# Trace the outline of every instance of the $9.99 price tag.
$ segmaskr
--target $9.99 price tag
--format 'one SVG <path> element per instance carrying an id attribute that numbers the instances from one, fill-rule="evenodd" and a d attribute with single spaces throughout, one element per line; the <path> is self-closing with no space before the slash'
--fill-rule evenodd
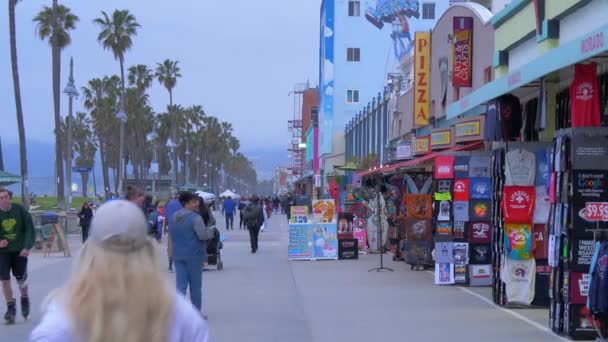
<path id="1" fill-rule="evenodd" d="M 586 219 L 590 221 L 608 221 L 608 202 L 587 202 L 585 206 L 586 215 Z"/>

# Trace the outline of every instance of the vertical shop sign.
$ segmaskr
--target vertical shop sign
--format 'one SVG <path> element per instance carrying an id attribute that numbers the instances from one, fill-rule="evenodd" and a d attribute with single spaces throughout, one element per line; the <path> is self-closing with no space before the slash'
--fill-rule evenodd
<path id="1" fill-rule="evenodd" d="M 472 73 L 473 25 L 473 17 L 454 17 L 453 22 L 453 87 L 472 87 Z"/>
<path id="2" fill-rule="evenodd" d="M 429 125 L 429 97 L 430 75 L 430 32 L 415 32 L 415 69 L 414 118 L 414 127 L 420 127 Z"/>

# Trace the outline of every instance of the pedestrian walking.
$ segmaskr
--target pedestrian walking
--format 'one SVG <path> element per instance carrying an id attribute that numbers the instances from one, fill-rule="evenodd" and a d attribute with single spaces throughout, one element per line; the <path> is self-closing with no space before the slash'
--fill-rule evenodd
<path id="1" fill-rule="evenodd" d="M 84 202 L 78 214 L 79 224 L 81 228 L 82 236 L 82 242 L 85 243 L 88 237 L 89 233 L 90 224 L 93 217 L 93 211 L 88 202 Z"/>
<path id="2" fill-rule="evenodd" d="M 29 251 L 33 246 L 35 239 L 35 232 L 32 218 L 29 212 L 22 205 L 11 203 L 12 197 L 12 192 L 4 188 L 0 188 L 0 280 L 2 283 L 3 292 L 7 305 L 7 310 L 4 316 L 6 324 L 14 324 L 16 315 L 16 301 L 13 297 L 10 274 L 12 273 L 16 280 L 20 291 L 21 297 L 20 302 L 22 315 L 26 320 L 30 313 L 30 300 L 28 295 L 27 274 L 27 270 Z"/>
<path id="3" fill-rule="evenodd" d="M 199 213 L 199 198 L 195 195 L 189 192 L 185 192 L 180 195 L 179 200 L 183 207 L 174 215 L 169 227 L 170 237 L 173 244 L 173 256 L 175 267 L 177 291 L 185 295 L 189 287 L 190 297 L 193 304 L 200 312 L 202 305 L 202 267 L 206 253 L 203 249 L 205 242 L 213 238 L 213 230 L 205 226 L 204 222 Z"/>
<path id="4" fill-rule="evenodd" d="M 173 272 L 173 248 L 172 241 L 170 237 L 170 233 L 168 229 L 173 220 L 173 215 L 183 208 L 179 200 L 179 195 L 176 195 L 175 198 L 168 202 L 165 207 L 165 232 L 169 237 L 167 240 L 167 249 L 168 261 L 169 265 L 168 268 L 170 272 Z"/>
<path id="5" fill-rule="evenodd" d="M 158 208 L 159 202 L 158 200 L 155 204 L 152 204 L 152 196 L 146 196 L 145 205 L 148 223 L 148 228 L 149 228 L 148 232 L 149 236 L 156 240 L 156 241 L 160 243 L 162 238 L 162 220 L 159 220 L 160 216 L 160 212 Z"/>
<path id="6" fill-rule="evenodd" d="M 239 216 L 239 230 L 247 228 L 246 227 L 244 223 L 244 216 L 243 218 L 244 212 L 245 207 L 246 209 L 247 203 L 246 198 L 242 198 L 239 202 L 238 206 Z"/>
<path id="7" fill-rule="evenodd" d="M 148 238 L 147 221 L 140 208 L 128 201 L 118 200 L 101 205 L 92 221 L 90 237 L 85 244 L 66 284 L 48 296 L 44 315 L 39 325 L 31 333 L 29 341 L 136 341 L 167 342 L 208 341 L 208 327 L 198 311 L 180 294 L 173 290 L 160 270 L 158 245 Z"/>
<path id="8" fill-rule="evenodd" d="M 258 249 L 258 238 L 260 229 L 264 223 L 264 213 L 262 207 L 259 202 L 259 197 L 255 194 L 251 196 L 251 202 L 245 209 L 244 215 L 245 223 L 250 235 L 251 253 L 255 254 Z"/>
<path id="9" fill-rule="evenodd" d="M 145 193 L 140 189 L 136 187 L 132 186 L 127 186 L 126 190 L 125 197 L 126 200 L 134 203 L 139 207 L 145 212 L 145 199 L 146 201 Z"/>
<path id="10" fill-rule="evenodd" d="M 234 220 L 234 216 L 236 212 L 236 207 L 237 207 L 235 202 L 230 196 L 224 201 L 223 205 L 223 209 L 226 223 L 226 230 L 233 230 Z"/>

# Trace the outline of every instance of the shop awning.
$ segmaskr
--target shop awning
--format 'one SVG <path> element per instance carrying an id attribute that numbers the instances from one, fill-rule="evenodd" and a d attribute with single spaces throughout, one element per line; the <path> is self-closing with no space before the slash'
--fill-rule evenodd
<path id="1" fill-rule="evenodd" d="M 421 156 L 417 158 L 386 166 L 379 168 L 374 169 L 359 173 L 359 177 L 364 177 L 375 174 L 382 173 L 386 173 L 390 174 L 395 172 L 402 168 L 404 168 L 416 166 L 424 162 L 429 161 L 440 155 L 448 154 L 451 152 L 466 151 L 470 151 L 479 149 L 485 146 L 483 141 L 475 142 L 457 146 L 446 150 L 436 152 Z"/>
<path id="2" fill-rule="evenodd" d="M 550 50 L 541 56 L 533 60 L 529 63 L 485 85 L 477 90 L 457 101 L 447 106 L 446 119 L 453 119 L 465 113 L 478 106 L 521 87 L 546 75 L 597 55 L 602 53 L 608 51 L 608 44 L 604 44 L 604 37 L 608 37 L 608 24 L 599 29 L 586 34 L 563 45 Z"/>

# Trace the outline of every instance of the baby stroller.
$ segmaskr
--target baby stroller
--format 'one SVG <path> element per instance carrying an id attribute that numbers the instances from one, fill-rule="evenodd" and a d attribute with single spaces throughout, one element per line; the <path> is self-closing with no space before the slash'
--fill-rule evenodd
<path id="1" fill-rule="evenodd" d="M 223 263 L 221 259 L 221 254 L 220 252 L 223 247 L 223 244 L 220 239 L 220 233 L 217 228 L 213 228 L 214 234 L 213 238 L 207 242 L 207 263 L 211 266 L 215 266 L 218 271 L 223 269 Z"/>

